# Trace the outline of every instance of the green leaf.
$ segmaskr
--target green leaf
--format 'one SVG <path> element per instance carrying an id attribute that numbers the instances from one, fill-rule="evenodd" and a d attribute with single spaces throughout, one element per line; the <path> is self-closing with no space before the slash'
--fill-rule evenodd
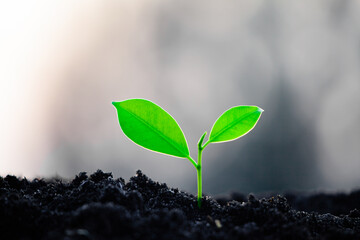
<path id="1" fill-rule="evenodd" d="M 148 100 L 142 99 L 131 99 L 120 102 L 115 102 L 111 103 L 117 108 L 119 122 L 122 129 L 126 136 L 139 145 L 147 149 L 174 156 L 183 158 L 187 158 L 189 154 L 188 146 L 184 135 L 181 129 L 173 117 L 160 107 Z"/>
<path id="2" fill-rule="evenodd" d="M 216 121 L 211 130 L 209 138 L 209 142 L 215 143 L 216 142 L 221 142 L 234 140 L 246 134 L 252 130 L 255 126 L 258 121 L 263 110 L 256 106 L 237 106 L 229 109 L 222 114 Z"/>

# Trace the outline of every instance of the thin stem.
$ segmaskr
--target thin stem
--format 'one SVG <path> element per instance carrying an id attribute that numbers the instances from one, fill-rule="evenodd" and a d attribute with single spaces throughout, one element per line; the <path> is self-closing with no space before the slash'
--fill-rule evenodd
<path id="1" fill-rule="evenodd" d="M 198 207 L 201 208 L 202 194 L 202 152 L 204 149 L 209 143 L 209 141 L 207 141 L 203 146 L 202 144 L 206 134 L 208 133 L 206 131 L 201 137 L 199 140 L 198 145 L 198 159 L 196 168 L 197 172 L 197 180 L 198 190 L 197 197 Z"/>
<path id="2" fill-rule="evenodd" d="M 198 164 L 196 169 L 197 171 L 197 180 L 198 190 L 197 197 L 198 207 L 201 208 L 202 194 L 202 168 L 201 164 L 202 154 L 202 149 L 199 148 L 198 151 Z"/>
<path id="3" fill-rule="evenodd" d="M 185 157 L 189 160 L 190 160 L 190 161 L 194 166 L 197 170 L 197 166 L 198 167 L 196 162 L 194 162 L 196 161 L 192 159 L 191 156 L 189 156 Z"/>
<path id="4" fill-rule="evenodd" d="M 203 150 L 210 142 L 209 139 L 202 147 Z"/>

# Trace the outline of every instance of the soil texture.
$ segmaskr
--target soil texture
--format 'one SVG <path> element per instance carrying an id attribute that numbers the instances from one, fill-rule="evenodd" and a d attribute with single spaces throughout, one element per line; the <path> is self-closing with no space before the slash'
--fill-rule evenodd
<path id="1" fill-rule="evenodd" d="M 151 180 L 140 171 L 126 183 L 122 178 L 114 179 L 111 174 L 98 171 L 90 175 L 83 172 L 79 174 L 71 181 L 56 179 L 49 180 L 37 179 L 30 181 L 12 176 L 0 177 L 0 239 L 83 239 L 164 239 L 168 240 L 185 239 L 318 239 L 360 239 L 360 206 L 360 190 L 345 194 L 326 194 L 322 193 L 307 195 L 292 193 L 281 195 L 269 195 L 259 199 L 251 194 L 246 197 L 242 194 L 236 193 L 216 198 L 204 197 L 202 209 L 198 209 L 195 196 Z"/>

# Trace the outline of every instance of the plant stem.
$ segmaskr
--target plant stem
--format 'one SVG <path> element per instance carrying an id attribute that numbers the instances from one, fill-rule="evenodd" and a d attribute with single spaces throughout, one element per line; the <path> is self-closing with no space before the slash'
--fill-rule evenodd
<path id="1" fill-rule="evenodd" d="M 193 164 L 196 169 L 197 167 L 197 163 L 190 157 L 192 156 L 187 156 L 186 158 Z"/>
<path id="2" fill-rule="evenodd" d="M 197 184 L 198 190 L 197 197 L 198 207 L 201 208 L 202 192 L 202 171 L 201 160 L 202 150 L 200 149 L 198 149 L 198 162 L 196 170 L 197 170 Z"/>
<path id="3" fill-rule="evenodd" d="M 204 139 L 207 132 L 205 132 L 199 140 L 198 145 L 198 159 L 196 168 L 197 172 L 197 184 L 198 190 L 197 197 L 198 207 L 201 208 L 202 196 L 202 152 L 209 142 L 209 141 L 202 145 Z"/>

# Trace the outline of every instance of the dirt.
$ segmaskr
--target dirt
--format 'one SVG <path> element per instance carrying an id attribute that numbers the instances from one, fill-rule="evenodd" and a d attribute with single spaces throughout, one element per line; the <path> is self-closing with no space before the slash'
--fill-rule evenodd
<path id="1" fill-rule="evenodd" d="M 293 193 L 282 196 L 269 194 L 263 198 L 235 193 L 217 198 L 205 197 L 202 208 L 198 209 L 195 196 L 153 181 L 139 171 L 126 183 L 122 178 L 114 179 L 111 173 L 104 173 L 99 170 L 89 176 L 85 173 L 80 173 L 71 181 L 56 179 L 47 180 L 37 179 L 30 181 L 12 176 L 0 177 L 0 239 L 156 239 L 302 239 L 360 239 L 360 206 L 360 190 L 345 194 L 318 194 L 304 195 Z"/>

